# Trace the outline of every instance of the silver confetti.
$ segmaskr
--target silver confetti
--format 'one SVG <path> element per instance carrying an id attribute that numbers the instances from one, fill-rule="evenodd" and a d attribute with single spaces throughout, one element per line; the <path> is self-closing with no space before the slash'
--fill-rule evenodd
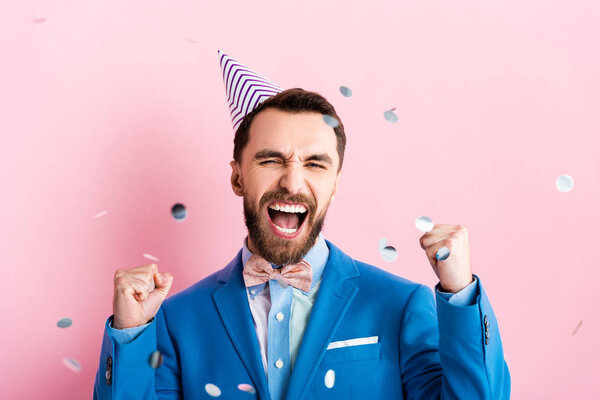
<path id="1" fill-rule="evenodd" d="M 103 211 L 93 216 L 93 218 L 98 218 L 107 214 L 107 213 L 106 209 L 105 211 Z"/>
<path id="2" fill-rule="evenodd" d="M 66 328 L 71 326 L 72 324 L 72 320 L 69 318 L 62 318 L 57 322 L 57 326 L 60 328 Z"/>
<path id="3" fill-rule="evenodd" d="M 384 118 L 389 122 L 394 123 L 398 121 L 398 116 L 392 111 L 396 109 L 394 108 L 390 109 L 392 110 L 388 110 L 384 112 Z"/>
<path id="4" fill-rule="evenodd" d="M 173 205 L 171 211 L 173 217 L 177 220 L 182 220 L 186 218 L 187 214 L 187 213 L 186 209 L 184 205 L 180 203 L 176 203 L 178 204 Z"/>
<path id="5" fill-rule="evenodd" d="M 154 369 L 156 369 L 162 365 L 163 361 L 163 356 L 158 350 L 151 353 L 151 355 L 149 361 L 150 366 Z"/>
<path id="6" fill-rule="evenodd" d="M 436 259 L 440 261 L 446 260 L 449 257 L 450 253 L 450 249 L 447 247 L 441 247 L 436 253 Z"/>
<path id="7" fill-rule="evenodd" d="M 324 380 L 326 388 L 331 388 L 334 386 L 335 380 L 335 371 L 331 369 L 330 369 L 326 372 Z"/>
<path id="8" fill-rule="evenodd" d="M 336 118 L 326 114 L 323 114 L 323 118 L 326 124 L 332 127 L 332 128 L 336 128 L 339 124 L 338 120 Z"/>
<path id="9" fill-rule="evenodd" d="M 350 97 L 352 96 L 352 92 L 351 89 L 345 86 L 340 86 L 339 91 L 340 89 L 341 94 L 346 97 Z"/>
<path id="10" fill-rule="evenodd" d="M 149 254 L 145 253 L 144 252 L 143 257 L 144 257 L 154 261 L 159 261 L 158 258 L 155 257 Z"/>
<path id="11" fill-rule="evenodd" d="M 415 220 L 415 224 L 416 228 L 424 232 L 428 232 L 432 230 L 434 226 L 434 224 L 431 219 L 426 216 L 420 216 Z"/>
<path id="12" fill-rule="evenodd" d="M 62 360 L 64 365 L 68 368 L 74 372 L 79 373 L 81 369 L 81 367 L 79 363 L 75 360 L 70 358 L 63 358 Z"/>
<path id="13" fill-rule="evenodd" d="M 392 262 L 397 259 L 397 252 L 395 248 L 391 246 L 386 246 L 382 249 L 381 253 L 382 257 L 385 261 Z"/>
<path id="14" fill-rule="evenodd" d="M 43 18 L 34 18 L 32 21 L 35 23 L 42 23 L 46 21 L 48 19 L 41 17 Z"/>
<path id="15" fill-rule="evenodd" d="M 378 250 L 381 251 L 382 251 L 385 246 L 387 246 L 387 240 L 384 236 L 383 238 L 380 238 L 378 246 Z"/>
<path id="16" fill-rule="evenodd" d="M 205 385 L 205 389 L 208 394 L 213 397 L 218 397 L 221 395 L 221 391 L 218 386 L 215 385 L 211 383 L 209 383 Z"/>
<path id="17" fill-rule="evenodd" d="M 573 178 L 569 175 L 565 174 L 560 176 L 556 179 L 555 184 L 556 188 L 561 192 L 568 192 L 572 190 L 574 185 L 574 183 Z"/>
<path id="18" fill-rule="evenodd" d="M 256 392 L 256 391 L 253 386 L 252 386 L 248 384 L 240 384 L 236 387 L 241 391 L 246 392 L 251 394 L 255 394 Z"/>

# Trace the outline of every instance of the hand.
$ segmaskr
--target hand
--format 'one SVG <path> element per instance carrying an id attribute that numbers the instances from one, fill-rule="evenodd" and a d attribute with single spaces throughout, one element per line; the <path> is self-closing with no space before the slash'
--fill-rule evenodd
<path id="1" fill-rule="evenodd" d="M 433 269 L 439 279 L 443 291 L 447 292 L 456 293 L 472 283 L 473 279 L 470 260 L 470 253 L 467 230 L 464 226 L 458 225 L 452 225 L 436 224 L 432 230 L 424 234 L 420 239 L 420 245 L 425 251 Z M 442 247 L 448 247 L 450 250 L 450 255 L 444 260 L 436 260 L 436 253 Z"/>
<path id="2" fill-rule="evenodd" d="M 113 319 L 112 326 L 116 329 L 122 329 L 144 325 L 156 315 L 162 303 L 166 297 L 173 281 L 173 276 L 169 273 L 159 274 L 157 264 L 153 263 L 128 269 L 118 269 L 115 273 L 114 278 Z"/>

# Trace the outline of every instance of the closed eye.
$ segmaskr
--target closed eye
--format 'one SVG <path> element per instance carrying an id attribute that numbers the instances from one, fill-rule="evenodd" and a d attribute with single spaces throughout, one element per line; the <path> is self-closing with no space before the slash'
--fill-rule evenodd
<path id="1" fill-rule="evenodd" d="M 268 160 L 258 163 L 261 165 L 272 163 L 277 163 L 277 161 L 273 160 Z M 322 166 L 322 165 L 314 163 L 309 163 L 308 165 L 317 167 L 318 168 L 326 168 Z"/>

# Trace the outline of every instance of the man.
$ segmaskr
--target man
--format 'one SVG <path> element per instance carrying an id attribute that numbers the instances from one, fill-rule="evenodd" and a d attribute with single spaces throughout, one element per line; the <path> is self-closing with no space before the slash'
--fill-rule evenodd
<path id="1" fill-rule="evenodd" d="M 94 399 L 203 399 L 217 396 L 228 399 L 509 399 L 511 378 L 504 357 L 496 318 L 479 278 L 471 273 L 467 230 L 462 226 L 438 225 L 421 237 L 421 245 L 440 282 L 435 289 L 435 301 L 431 289 L 350 257 L 321 234 L 326 213 L 338 190 L 346 140 L 343 125 L 332 106 L 320 95 L 297 88 L 284 91 L 219 51 L 235 135 L 231 182 L 234 193 L 242 197 L 247 234 L 242 247 L 227 266 L 166 300 L 174 276 L 160 273 L 156 264 L 116 271 L 113 315 L 107 319 L 94 389 Z M 450 256 L 444 260 L 435 258 L 439 248 L 450 248 Z M 334 127 L 325 122 L 324 114 L 335 120 Z"/>

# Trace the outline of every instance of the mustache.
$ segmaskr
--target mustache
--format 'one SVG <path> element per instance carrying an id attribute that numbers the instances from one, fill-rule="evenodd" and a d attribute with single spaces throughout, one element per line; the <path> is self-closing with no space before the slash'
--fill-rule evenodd
<path id="1" fill-rule="evenodd" d="M 302 203 L 307 204 L 312 212 L 316 208 L 316 204 L 309 198 L 303 194 L 291 195 L 285 190 L 278 190 L 274 192 L 269 192 L 264 194 L 261 200 L 261 209 L 266 204 L 274 200 L 279 201 L 297 203 Z"/>

